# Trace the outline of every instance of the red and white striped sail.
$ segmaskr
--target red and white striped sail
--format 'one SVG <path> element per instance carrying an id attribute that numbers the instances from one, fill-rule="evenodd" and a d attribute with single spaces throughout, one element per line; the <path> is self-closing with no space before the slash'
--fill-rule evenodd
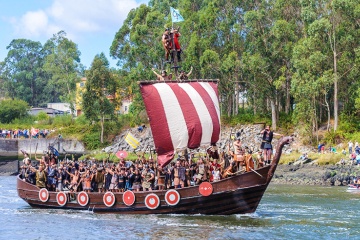
<path id="1" fill-rule="evenodd" d="M 165 166 L 172 160 L 177 149 L 183 149 L 187 147 L 191 149 L 214 144 L 219 140 L 220 132 L 220 113 L 217 84 L 216 82 L 204 82 L 170 83 L 161 82 L 163 83 L 141 84 L 141 91 L 149 119 L 151 128 L 158 157 L 158 162 L 160 166 Z"/>

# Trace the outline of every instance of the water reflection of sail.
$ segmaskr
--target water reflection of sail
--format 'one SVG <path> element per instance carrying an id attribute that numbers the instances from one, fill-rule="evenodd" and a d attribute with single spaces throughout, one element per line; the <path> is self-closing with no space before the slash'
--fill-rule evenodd
<path id="1" fill-rule="evenodd" d="M 141 91 L 150 123 L 157 153 L 158 153 L 158 162 L 161 166 L 165 166 L 172 160 L 177 149 L 183 149 L 187 147 L 191 149 L 207 145 L 214 144 L 219 140 L 220 130 L 220 112 L 218 96 L 217 81 L 202 81 L 201 80 L 194 82 L 162 82 L 154 83 L 144 82 L 140 83 L 141 87 Z"/>

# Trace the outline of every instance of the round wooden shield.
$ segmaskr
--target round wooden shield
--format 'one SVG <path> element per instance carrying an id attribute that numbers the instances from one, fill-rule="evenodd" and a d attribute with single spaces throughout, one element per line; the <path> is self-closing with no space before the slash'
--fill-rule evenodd
<path id="1" fill-rule="evenodd" d="M 77 195 L 77 202 L 80 204 L 78 205 L 85 206 L 87 205 L 89 201 L 89 197 L 87 193 L 83 191 L 81 192 Z"/>
<path id="2" fill-rule="evenodd" d="M 150 194 L 148 194 L 145 198 L 145 203 L 146 207 L 152 210 L 157 208 L 160 204 L 160 200 L 158 196 L 156 194 L 152 193 Z"/>
<path id="3" fill-rule="evenodd" d="M 165 200 L 168 205 L 173 206 L 177 205 L 179 203 L 180 199 L 180 195 L 177 190 L 172 189 L 170 190 L 168 190 L 165 195 Z"/>
<path id="4" fill-rule="evenodd" d="M 118 151 L 116 154 L 116 155 L 119 159 L 124 158 L 126 158 L 128 155 L 129 154 L 125 151 Z"/>
<path id="5" fill-rule="evenodd" d="M 123 197 L 123 201 L 125 205 L 130 206 L 134 204 L 135 200 L 135 195 L 132 191 L 128 190 L 124 192 Z"/>
<path id="6" fill-rule="evenodd" d="M 46 188 L 42 188 L 39 192 L 39 197 L 40 201 L 45 202 L 47 202 L 49 198 L 49 193 L 47 189 Z"/>
<path id="7" fill-rule="evenodd" d="M 115 201 L 115 195 L 111 192 L 106 192 L 103 197 L 103 201 L 106 206 L 108 207 L 112 207 L 114 205 Z"/>
<path id="8" fill-rule="evenodd" d="M 62 192 L 58 192 L 56 196 L 57 203 L 61 206 L 64 206 L 67 202 L 67 197 L 65 193 L 61 191 Z"/>
<path id="9" fill-rule="evenodd" d="M 213 189 L 212 185 L 208 182 L 204 182 L 200 184 L 199 187 L 199 193 L 204 196 L 208 196 L 212 194 L 213 190 Z"/>

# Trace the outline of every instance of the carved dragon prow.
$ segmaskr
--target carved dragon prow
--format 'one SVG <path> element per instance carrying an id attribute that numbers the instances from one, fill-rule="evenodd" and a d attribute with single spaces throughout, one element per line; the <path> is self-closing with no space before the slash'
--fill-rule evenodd
<path id="1" fill-rule="evenodd" d="M 269 170 L 267 178 L 267 182 L 271 182 L 270 181 L 272 178 L 278 164 L 280 160 L 281 154 L 282 156 L 282 151 L 283 147 L 287 144 L 289 144 L 294 141 L 294 138 L 291 136 L 285 136 L 280 139 L 276 147 L 276 152 L 270 165 L 271 165 Z"/>

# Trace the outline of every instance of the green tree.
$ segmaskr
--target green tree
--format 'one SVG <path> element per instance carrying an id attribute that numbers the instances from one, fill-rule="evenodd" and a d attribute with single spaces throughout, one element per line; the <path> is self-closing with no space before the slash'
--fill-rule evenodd
<path id="1" fill-rule="evenodd" d="M 47 41 L 44 46 L 44 50 L 48 53 L 45 58 L 44 69 L 50 78 L 49 84 L 48 84 L 46 89 L 52 97 L 52 101 L 55 102 L 59 101 L 66 102 L 70 104 L 71 111 L 75 113 L 75 100 L 76 84 L 80 79 L 80 72 L 79 68 L 80 58 L 80 52 L 77 47 L 77 45 L 66 37 L 66 33 L 64 31 L 60 31 Z"/>
<path id="2" fill-rule="evenodd" d="M 110 119 L 114 117 L 114 112 L 117 105 L 116 101 L 111 102 L 111 99 L 115 99 L 115 95 L 117 87 L 117 83 L 116 78 L 112 72 L 109 68 L 109 63 L 104 53 L 99 54 L 101 55 L 96 55 L 92 63 L 90 69 L 86 73 L 87 80 L 86 85 L 86 90 L 83 95 L 83 110 L 86 117 L 88 119 L 95 122 L 100 122 L 101 130 L 100 140 L 102 144 L 104 141 L 104 123 L 106 117 Z"/>
<path id="3" fill-rule="evenodd" d="M 9 123 L 14 120 L 22 118 L 27 116 L 27 112 L 29 109 L 29 105 L 25 101 L 17 99 L 6 99 L 8 100 L 4 100 L 0 101 L 0 123 Z"/>
<path id="4" fill-rule="evenodd" d="M 276 129 L 280 113 L 293 114 L 295 122 L 303 121 L 307 130 L 306 134 L 310 136 L 317 130 L 320 122 L 326 121 L 330 124 L 330 116 L 335 120 L 334 129 L 337 128 L 338 116 L 340 111 L 351 114 L 359 103 L 360 75 L 359 65 L 360 3 L 355 0 L 260 0 L 256 1 L 222 0 L 186 0 L 178 2 L 171 1 L 150 0 L 148 5 L 144 4 L 130 12 L 115 37 L 110 50 L 111 56 L 119 60 L 121 87 L 128 94 L 134 96 L 132 111 L 137 112 L 141 111 L 143 106 L 136 81 L 155 78 L 150 70 L 152 67 L 172 71 L 169 65 L 163 63 L 164 53 L 160 41 L 164 26 L 171 27 L 170 6 L 179 9 L 185 21 L 175 24 L 182 34 L 180 41 L 183 51 L 183 61 L 180 66 L 185 70 L 194 67 L 192 78 L 220 78 L 219 91 L 222 110 L 226 115 L 236 115 L 239 109 L 238 100 L 240 94 L 245 95 L 248 102 L 247 106 L 255 113 L 271 115 L 273 128 Z M 292 106 L 296 106 L 293 113 Z"/>
<path id="5" fill-rule="evenodd" d="M 356 8 L 360 6 L 356 1 L 330 0 L 332 1 L 306 1 L 302 2 L 302 20 L 304 23 L 304 37 L 297 42 L 295 47 L 292 61 L 296 71 L 293 79 L 295 83 L 292 88 L 297 106 L 311 106 L 311 109 L 297 107 L 296 114 L 298 119 L 311 119 L 312 127 L 308 130 L 307 134 L 317 130 L 318 123 L 322 121 L 325 114 L 327 116 L 328 128 L 330 127 L 330 116 L 333 115 L 334 119 L 333 129 L 337 131 L 339 118 L 339 101 L 343 102 L 344 109 L 353 110 L 355 97 L 358 86 L 359 71 L 356 67 L 357 50 L 359 46 L 358 38 L 359 26 L 356 22 Z M 302 118 L 306 114 L 309 118 Z M 333 90 L 333 94 L 329 93 Z"/>
<path id="6" fill-rule="evenodd" d="M 9 51 L 6 58 L 1 64 L 1 77 L 4 82 L 4 87 L 9 97 L 21 99 L 27 102 L 32 106 L 43 106 L 47 101 L 48 96 L 44 90 L 44 87 L 47 83 L 43 69 L 42 70 L 44 55 L 41 43 L 25 39 L 15 39 L 6 47 Z"/>
<path id="7" fill-rule="evenodd" d="M 266 97 L 266 102 L 270 104 L 272 120 L 272 128 L 275 130 L 277 126 L 278 115 L 277 100 L 279 94 L 274 82 L 281 76 L 281 72 L 279 70 L 279 66 L 277 56 L 273 55 L 271 50 L 271 45 L 273 41 L 273 37 L 271 33 L 271 27 L 273 23 L 273 13 L 271 2 L 265 1 L 260 1 L 256 9 L 256 10 L 247 11 L 245 14 L 245 22 L 248 30 L 247 35 L 247 41 L 251 51 L 245 54 L 243 58 L 245 63 L 247 72 L 253 76 L 249 78 L 250 83 L 249 86 L 253 86 L 257 88 L 253 90 Z"/>

